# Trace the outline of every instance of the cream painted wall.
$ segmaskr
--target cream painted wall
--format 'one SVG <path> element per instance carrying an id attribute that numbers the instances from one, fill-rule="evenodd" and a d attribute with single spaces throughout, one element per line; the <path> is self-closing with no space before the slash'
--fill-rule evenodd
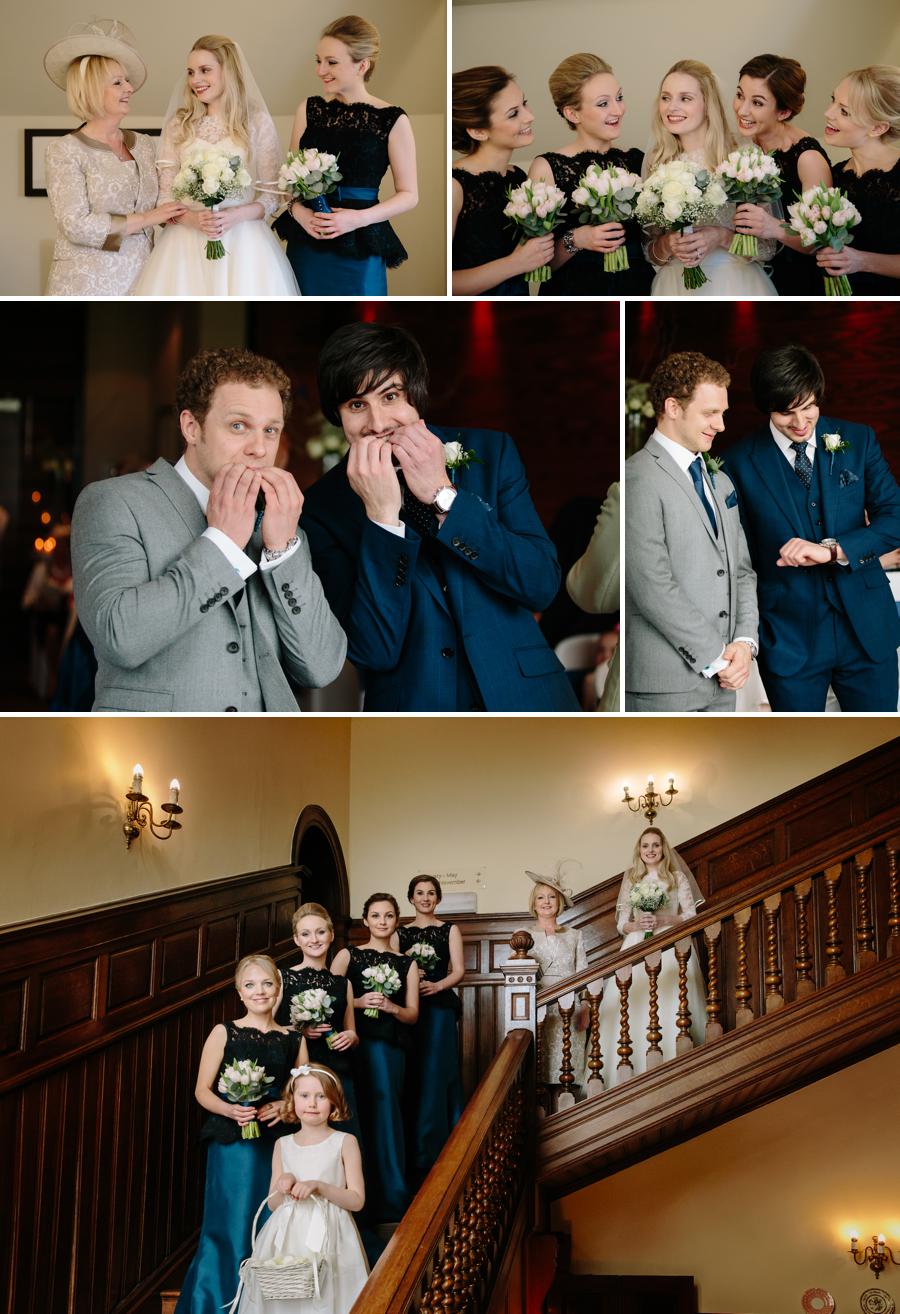
<path id="1" fill-rule="evenodd" d="M 319 803 L 332 818 L 346 853 L 349 831 L 348 793 L 350 722 L 342 719 L 285 718 L 97 717 L 4 718 L 0 789 L 5 804 L 0 829 L 0 926 L 288 863 L 296 820 L 306 804 Z M 169 779 L 177 776 L 182 784 L 183 830 L 163 842 L 144 834 L 126 851 L 121 831 L 123 798 L 136 760 L 144 766 L 145 792 L 156 805 L 167 800 Z"/>
<path id="2" fill-rule="evenodd" d="M 765 0 L 737 9 L 724 8 L 719 0 L 692 0 L 688 8 L 662 0 L 620 0 L 599 5 L 593 0 L 492 0 L 453 6 L 453 70 L 498 62 L 515 73 L 536 115 L 534 154 L 565 145 L 571 135 L 554 108 L 547 89 L 547 76 L 563 58 L 582 49 L 599 54 L 612 65 L 625 91 L 627 115 L 619 140 L 623 146 L 646 147 L 650 131 L 650 114 L 662 75 L 678 58 L 696 58 L 708 64 L 718 76 L 728 110 L 740 65 L 753 55 L 772 50 L 798 58 L 808 73 L 806 106 L 797 123 L 814 136 L 822 136 L 824 107 L 835 84 L 846 71 L 872 63 L 900 63 L 900 12 L 892 0 L 861 0 L 849 7 L 844 0 Z M 524 153 L 518 162 L 527 167 Z"/>
<path id="3" fill-rule="evenodd" d="M 138 0 L 116 0 L 115 15 L 131 27 L 148 68 L 148 80 L 135 97 L 132 117 L 125 122 L 134 126 L 160 126 L 175 81 L 193 40 L 202 33 L 225 31 L 240 41 L 269 106 L 286 150 L 296 103 L 319 88 L 314 73 L 315 44 L 322 26 L 347 12 L 346 0 L 309 0 L 301 8 L 292 0 L 266 0 L 265 8 L 248 23 L 247 5 L 240 0 L 216 0 L 216 4 L 184 4 L 179 0 L 158 0 L 151 11 Z M 363 12 L 380 30 L 383 50 L 370 86 L 373 93 L 408 110 L 417 142 L 420 199 L 418 207 L 394 224 L 411 257 L 400 269 L 389 274 L 389 292 L 401 295 L 445 293 L 445 161 L 446 13 L 444 0 L 370 0 Z M 0 248 L 0 295 L 38 295 L 44 288 L 52 252 L 54 226 L 47 200 L 23 196 L 23 128 L 75 126 L 62 93 L 47 78 L 42 67 L 43 53 L 77 21 L 94 12 L 76 0 L 43 0 L 40 6 L 20 6 L 8 14 L 0 56 L 0 200 L 4 216 L 3 242 Z M 392 193 L 389 175 L 384 193 Z"/>
<path id="4" fill-rule="evenodd" d="M 896 723 L 887 718 L 823 718 L 708 721 L 701 718 L 423 718 L 361 718 L 354 722 L 351 755 L 350 824 L 351 910 L 357 915 L 365 896 L 376 889 L 395 893 L 404 908 L 408 879 L 419 872 L 458 873 L 465 883 L 454 888 L 477 891 L 479 913 L 524 909 L 528 886 L 523 870 L 547 871 L 559 858 L 578 858 L 584 871 L 571 882 L 576 891 L 611 877 L 626 866 L 643 819 L 628 812 L 620 800 L 623 780 L 635 787 L 653 773 L 659 782 L 674 772 L 680 795 L 659 819 L 674 841 L 686 840 L 896 735 Z M 483 888 L 476 885 L 475 872 L 483 870 Z"/>
<path id="5" fill-rule="evenodd" d="M 572 1270 L 579 1273 L 693 1274 L 697 1281 L 700 1311 L 729 1311 L 733 1314 L 783 1314 L 800 1309 L 803 1291 L 814 1286 L 831 1291 L 838 1311 L 857 1310 L 862 1290 L 878 1286 L 896 1296 L 900 1291 L 897 1270 L 890 1268 L 878 1284 L 868 1267 L 854 1267 L 848 1254 L 850 1233 L 857 1231 L 864 1245 L 873 1233 L 884 1232 L 896 1253 L 900 1250 L 900 1213 L 896 1188 L 900 1173 L 900 1149 L 893 1129 L 900 1072 L 899 1045 L 559 1201 L 553 1210 L 553 1229 L 572 1231 Z"/>

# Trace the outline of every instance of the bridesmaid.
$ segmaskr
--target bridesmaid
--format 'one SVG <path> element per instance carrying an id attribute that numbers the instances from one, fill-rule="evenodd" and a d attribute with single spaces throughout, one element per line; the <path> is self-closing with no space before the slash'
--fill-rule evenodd
<path id="1" fill-rule="evenodd" d="M 764 53 L 753 58 L 741 68 L 733 105 L 739 134 L 746 141 L 752 141 L 773 157 L 782 174 L 781 205 L 784 219 L 789 207 L 805 189 L 819 185 L 831 186 L 830 161 L 822 145 L 791 122 L 803 109 L 806 73 L 796 59 Z M 799 237 L 787 232 L 782 219 L 758 205 L 744 204 L 735 209 L 735 231 L 773 240 L 783 244 L 770 263 L 770 275 L 779 295 L 822 295 L 822 280 L 809 251 L 803 248 Z"/>
<path id="2" fill-rule="evenodd" d="M 326 966 L 326 959 L 334 939 L 333 923 L 327 910 L 317 903 L 309 902 L 297 907 L 292 920 L 293 939 L 302 952 L 301 963 L 282 969 L 283 992 L 276 1014 L 277 1023 L 298 1030 L 306 1039 L 310 1063 L 329 1068 L 339 1076 L 350 1112 L 349 1121 L 335 1124 L 336 1129 L 350 1133 L 361 1140 L 354 1080 L 353 1050 L 358 1045 L 352 987 L 346 977 L 334 975 Z M 310 989 L 323 989 L 334 1001 L 327 1023 L 315 1025 L 292 1021 L 291 1006 L 297 993 Z"/>
<path id="3" fill-rule="evenodd" d="M 416 911 L 412 922 L 399 928 L 398 937 L 400 952 L 415 959 L 419 946 L 429 946 L 436 956 L 427 963 L 420 963 L 420 1010 L 414 1034 L 415 1046 L 406 1102 L 411 1112 L 413 1152 L 412 1172 L 417 1184 L 424 1180 L 461 1115 L 463 1102 L 460 1078 L 457 1024 L 463 1010 L 454 988 L 464 977 L 462 938 L 458 927 L 439 920 L 434 913 L 443 896 L 439 879 L 421 874 L 409 883 L 407 898 Z"/>
<path id="4" fill-rule="evenodd" d="M 850 150 L 850 158 L 834 166 L 834 185 L 842 189 L 860 212 L 863 219 L 853 231 L 853 244 L 840 252 L 822 251 L 816 255 L 821 272 L 833 276 L 847 274 L 854 295 L 895 296 L 900 292 L 900 178 L 900 66 L 876 65 L 849 73 L 834 90 L 831 107 L 826 111 L 826 143 Z"/>
<path id="5" fill-rule="evenodd" d="M 612 164 L 640 176 L 644 153 L 637 149 L 623 150 L 615 146 L 625 111 L 623 92 L 609 64 L 594 53 L 576 53 L 563 60 L 549 77 L 549 89 L 558 112 L 576 139 L 559 150 L 536 157 L 529 172 L 532 178 L 553 183 L 565 193 L 569 225 L 557 241 L 552 280 L 539 289 L 543 295 L 591 296 L 648 295 L 653 273 L 643 254 L 641 229 L 635 220 L 594 225 L 578 225 L 571 197 L 583 173 L 592 163 L 604 168 Z M 603 255 L 626 245 L 630 268 L 618 273 L 605 273 Z"/>
<path id="6" fill-rule="evenodd" d="M 419 1015 L 419 971 L 414 961 L 391 950 L 390 945 L 399 923 L 399 905 L 391 894 L 375 893 L 364 902 L 363 921 L 370 935 L 364 946 L 341 949 L 333 961 L 334 974 L 347 976 L 352 986 L 360 1036 L 360 1110 L 367 1156 L 368 1208 L 373 1222 L 398 1222 L 408 1204 L 402 1099 L 406 1068 L 406 1053 L 412 1042 L 412 1029 Z M 392 993 L 373 989 L 365 977 L 366 969 L 380 966 L 392 969 L 399 979 L 399 988 Z M 368 1010 L 376 1013 L 375 1017 L 366 1016 Z"/>
<path id="7" fill-rule="evenodd" d="M 58 228 L 46 295 L 93 296 L 125 296 L 129 291 L 151 252 L 153 227 L 183 214 L 184 207 L 175 201 L 156 206 L 158 189 L 155 165 L 155 145 L 149 136 L 122 129 L 121 124 L 130 107 L 131 96 L 146 80 L 146 68 L 135 48 L 132 33 L 116 20 L 101 19 L 87 24 L 49 49 L 43 63 L 53 83 L 65 90 L 71 112 L 82 121 L 80 128 L 52 142 L 46 153 L 47 193 Z"/>
<path id="8" fill-rule="evenodd" d="M 482 66 L 453 74 L 452 148 L 463 156 L 452 169 L 451 195 L 453 243 L 453 295 L 529 296 L 526 273 L 550 262 L 554 248 L 552 234 L 520 241 L 520 234 L 504 214 L 508 188 L 518 186 L 527 179 L 524 170 L 510 163 L 512 152 L 533 143 L 533 115 L 512 76 L 500 66 Z"/>
<path id="9" fill-rule="evenodd" d="M 418 201 L 415 146 L 411 125 L 405 111 L 373 96 L 367 88 L 381 47 L 378 30 L 365 19 L 352 15 L 332 21 L 323 31 L 316 52 L 316 69 L 324 94 L 302 101 L 296 113 L 290 142 L 296 147 L 311 147 L 337 154 L 343 182 L 326 198 L 331 212 L 321 212 L 295 200 L 276 222 L 275 231 L 288 242 L 287 252 L 303 295 L 387 295 L 386 267 L 395 268 L 408 257 L 388 220 L 414 208 Z M 395 194 L 381 203 L 377 197 L 382 178 L 389 166 Z"/>
<path id="10" fill-rule="evenodd" d="M 213 1314 L 230 1303 L 238 1286 L 240 1264 L 250 1253 L 252 1217 L 269 1191 L 273 1140 L 281 1133 L 281 1092 L 294 1065 L 306 1059 L 306 1044 L 295 1033 L 279 1025 L 273 1016 L 281 988 L 280 974 L 271 957 L 253 954 L 242 959 L 235 972 L 235 984 L 246 1014 L 235 1021 L 216 1024 L 203 1046 L 195 1091 L 196 1100 L 208 1111 L 200 1136 L 208 1145 L 203 1221 L 198 1246 L 181 1288 L 175 1314 Z M 246 1058 L 265 1069 L 265 1091 L 255 1099 L 239 1103 L 229 1102 L 218 1093 L 218 1082 L 228 1064 Z M 256 1121 L 259 1135 L 252 1139 L 243 1139 L 242 1128 Z"/>

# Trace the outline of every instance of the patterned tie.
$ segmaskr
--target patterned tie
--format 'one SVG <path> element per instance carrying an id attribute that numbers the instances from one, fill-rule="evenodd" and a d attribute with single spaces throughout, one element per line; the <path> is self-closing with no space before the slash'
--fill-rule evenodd
<path id="1" fill-rule="evenodd" d="M 702 472 L 703 464 L 702 457 L 698 455 L 688 468 L 695 490 L 706 513 L 716 538 L 718 538 L 718 529 L 715 515 L 706 493 Z"/>
<path id="2" fill-rule="evenodd" d="M 805 441 L 791 442 L 790 445 L 795 454 L 794 472 L 808 491 L 811 485 L 813 466 L 807 454 L 807 445 Z"/>
<path id="3" fill-rule="evenodd" d="M 411 492 L 401 477 L 403 515 L 407 524 L 414 528 L 425 541 L 435 537 L 439 528 L 437 516 L 432 507 L 419 501 Z"/>

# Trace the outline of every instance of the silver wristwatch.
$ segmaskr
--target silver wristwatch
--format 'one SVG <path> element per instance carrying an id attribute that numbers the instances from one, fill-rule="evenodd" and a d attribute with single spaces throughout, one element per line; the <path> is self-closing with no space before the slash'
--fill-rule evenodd
<path id="1" fill-rule="evenodd" d="M 834 538 L 828 537 L 819 541 L 819 545 L 829 548 L 831 556 L 831 563 L 835 563 L 837 560 L 838 541 Z"/>
<path id="2" fill-rule="evenodd" d="M 446 514 L 450 510 L 457 495 L 457 490 L 449 486 L 445 486 L 437 490 L 432 500 L 432 506 L 438 514 Z"/>

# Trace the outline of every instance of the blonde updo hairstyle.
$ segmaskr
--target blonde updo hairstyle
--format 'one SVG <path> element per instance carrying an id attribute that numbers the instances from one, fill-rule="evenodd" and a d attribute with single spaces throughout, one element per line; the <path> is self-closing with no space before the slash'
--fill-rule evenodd
<path id="1" fill-rule="evenodd" d="M 224 90 L 222 104 L 222 121 L 229 135 L 248 150 L 250 143 L 250 110 L 248 94 L 242 71 L 242 63 L 235 42 L 230 38 L 219 35 L 205 35 L 194 41 L 190 53 L 207 50 L 222 68 L 224 80 Z M 177 147 L 194 134 L 192 129 L 206 116 L 206 106 L 193 94 L 186 76 L 182 103 L 173 117 L 173 144 Z"/>
<path id="2" fill-rule="evenodd" d="M 299 906 L 294 913 L 292 919 L 292 932 L 296 933 L 301 920 L 309 916 L 315 916 L 324 922 L 330 932 L 334 935 L 334 928 L 332 919 L 328 911 L 320 903 L 308 902 Z"/>
<path id="3" fill-rule="evenodd" d="M 346 46 L 353 62 L 368 61 L 368 66 L 363 75 L 365 83 L 369 81 L 380 53 L 380 35 L 375 26 L 363 18 L 355 15 L 348 15 L 333 21 L 323 29 L 321 36 L 336 39 Z"/>
<path id="4" fill-rule="evenodd" d="M 70 111 L 85 122 L 102 117 L 104 96 L 110 80 L 118 69 L 128 78 L 121 64 L 113 58 L 96 55 L 88 55 L 70 63 L 66 75 L 66 94 Z"/>
<path id="5" fill-rule="evenodd" d="M 682 153 L 680 139 L 665 128 L 659 110 L 659 96 L 666 78 L 675 73 L 689 76 L 697 82 L 704 100 L 707 128 L 704 146 L 705 165 L 711 170 L 736 147 L 736 140 L 728 122 L 717 80 L 710 68 L 697 60 L 681 60 L 674 63 L 661 80 L 652 126 L 653 142 L 647 156 L 647 168 L 650 173 L 660 165 L 676 158 Z"/>
<path id="6" fill-rule="evenodd" d="M 577 124 L 565 113 L 566 109 L 579 110 L 582 103 L 584 87 L 589 80 L 599 74 L 612 74 L 613 70 L 607 62 L 595 54 L 584 52 L 571 55 L 563 60 L 553 71 L 548 80 L 549 90 L 557 111 L 572 131 L 577 130 Z"/>
<path id="7" fill-rule="evenodd" d="M 269 955 L 259 954 L 251 954 L 242 958 L 237 966 L 234 979 L 235 987 L 240 990 L 241 981 L 248 967 L 253 964 L 261 965 L 271 974 L 274 981 L 281 986 L 281 974 L 273 959 Z"/>
<path id="8" fill-rule="evenodd" d="M 879 141 L 896 146 L 900 139 L 900 67 L 887 65 L 873 65 L 847 74 L 846 79 L 850 85 L 849 102 L 851 111 L 858 122 L 871 125 L 887 124 L 886 131 L 879 136 Z"/>

